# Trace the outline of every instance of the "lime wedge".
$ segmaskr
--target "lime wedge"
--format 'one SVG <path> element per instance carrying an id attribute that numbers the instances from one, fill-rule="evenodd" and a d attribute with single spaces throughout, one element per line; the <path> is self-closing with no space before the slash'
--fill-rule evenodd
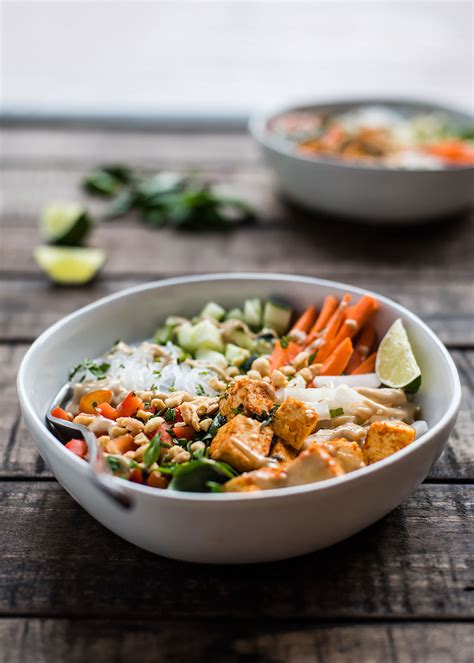
<path id="1" fill-rule="evenodd" d="M 66 285 L 81 285 L 89 282 L 97 273 L 103 265 L 106 259 L 105 252 L 100 249 L 89 248 L 71 247 L 39 246 L 34 249 L 34 257 L 37 263 L 53 282 Z"/>
<path id="2" fill-rule="evenodd" d="M 401 319 L 397 319 L 392 325 L 380 343 L 377 354 L 376 363 L 376 373 L 381 383 L 389 387 L 396 388 L 409 388 L 413 392 L 417 390 L 421 383 L 421 372 L 414 355 L 405 329 Z"/>
<path id="3" fill-rule="evenodd" d="M 49 205 L 44 209 L 40 218 L 40 229 L 43 237 L 49 244 L 75 246 L 81 244 L 88 234 L 92 227 L 92 222 L 86 211 L 78 203 L 54 203 Z"/>

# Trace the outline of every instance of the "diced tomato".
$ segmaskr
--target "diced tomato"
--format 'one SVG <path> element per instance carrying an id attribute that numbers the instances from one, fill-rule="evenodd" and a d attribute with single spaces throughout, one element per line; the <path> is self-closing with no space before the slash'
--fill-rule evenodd
<path id="1" fill-rule="evenodd" d="M 62 419 L 67 421 L 71 421 L 73 420 L 73 416 L 60 407 L 56 407 L 51 410 L 51 415 L 57 418 Z"/>
<path id="2" fill-rule="evenodd" d="M 130 470 L 130 472 L 129 477 L 130 481 L 141 484 L 143 484 L 143 472 L 141 468 L 139 467 L 135 467 Z"/>
<path id="3" fill-rule="evenodd" d="M 140 399 L 132 390 L 118 406 L 117 409 L 119 417 L 131 417 L 135 415 L 139 409 L 144 409 L 144 404 L 141 398 Z"/>
<path id="4" fill-rule="evenodd" d="M 184 421 L 179 408 L 178 406 L 175 410 L 175 423 L 183 422 Z"/>
<path id="5" fill-rule="evenodd" d="M 177 438 L 184 438 L 188 440 L 190 440 L 194 437 L 195 431 L 193 427 L 191 426 L 175 426 L 172 430 L 174 434 Z"/>
<path id="6" fill-rule="evenodd" d="M 65 445 L 67 449 L 81 458 L 85 458 L 87 454 L 87 446 L 86 442 L 82 439 L 72 439 Z"/>
<path id="7" fill-rule="evenodd" d="M 161 441 L 165 443 L 166 444 L 173 444 L 173 439 L 169 432 L 169 430 L 164 424 L 154 433 L 159 432 L 161 436 Z"/>
<path id="8" fill-rule="evenodd" d="M 168 479 L 161 475 L 159 471 L 154 471 L 150 473 L 150 474 L 146 482 L 148 486 L 166 489 L 168 484 Z"/>
<path id="9" fill-rule="evenodd" d="M 113 392 L 110 390 L 95 390 L 84 395 L 80 400 L 79 407 L 79 411 L 83 413 L 90 414 L 95 414 L 96 412 L 95 407 L 100 403 L 107 402 L 109 404 L 113 397 Z"/>
<path id="10" fill-rule="evenodd" d="M 103 402 L 96 406 L 96 410 L 99 414 L 108 419 L 112 420 L 116 420 L 119 415 L 117 409 L 112 406 L 107 402 Z"/>

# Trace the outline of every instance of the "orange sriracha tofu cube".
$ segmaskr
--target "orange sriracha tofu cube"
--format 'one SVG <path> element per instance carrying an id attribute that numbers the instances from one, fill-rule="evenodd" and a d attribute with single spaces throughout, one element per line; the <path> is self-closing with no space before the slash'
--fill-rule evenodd
<path id="1" fill-rule="evenodd" d="M 248 471 L 259 468 L 261 457 L 268 456 L 273 436 L 272 429 L 255 420 L 239 414 L 219 429 L 210 446 L 210 458 L 228 463 L 240 471 Z"/>
<path id="2" fill-rule="evenodd" d="M 286 475 L 283 469 L 271 467 L 265 467 L 260 469 L 244 473 L 230 480 L 224 484 L 224 492 L 252 492 L 262 490 L 285 487 Z"/>
<path id="3" fill-rule="evenodd" d="M 324 480 L 344 475 L 345 473 L 339 461 L 332 456 L 321 444 L 314 443 L 307 449 L 301 452 L 298 457 L 285 468 L 287 475 L 286 486 L 292 486 L 301 485 Z"/>
<path id="4" fill-rule="evenodd" d="M 324 444 L 324 446 L 335 459 L 337 459 L 346 473 L 362 468 L 366 465 L 362 451 L 357 442 L 347 440 L 346 438 L 336 438 Z"/>
<path id="5" fill-rule="evenodd" d="M 392 454 L 404 448 L 415 439 L 416 433 L 414 428 L 400 421 L 376 421 L 371 424 L 365 441 L 362 446 L 362 450 L 366 464 L 371 464 L 383 459 Z"/>
<path id="6" fill-rule="evenodd" d="M 275 434 L 287 443 L 297 450 L 301 449 L 305 440 L 315 429 L 318 419 L 317 413 L 306 404 L 291 397 L 287 397 L 273 416 L 272 425 Z"/>
<path id="7" fill-rule="evenodd" d="M 295 459 L 298 453 L 298 451 L 284 442 L 281 438 L 277 438 L 272 446 L 270 454 L 269 454 L 272 459 L 274 459 L 281 464 L 287 463 Z"/>
<path id="8" fill-rule="evenodd" d="M 231 383 L 221 399 L 219 405 L 220 413 L 230 419 L 240 413 L 250 416 L 260 416 L 265 414 L 269 414 L 276 401 L 275 391 L 273 386 L 261 380 L 254 380 L 247 377 L 242 377 L 235 380 Z"/>

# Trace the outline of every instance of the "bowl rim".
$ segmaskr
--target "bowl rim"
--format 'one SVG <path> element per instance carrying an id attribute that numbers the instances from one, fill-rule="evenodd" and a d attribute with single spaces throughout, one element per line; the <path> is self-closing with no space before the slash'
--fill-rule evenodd
<path id="1" fill-rule="evenodd" d="M 460 115 L 474 123 L 474 118 L 466 112 L 447 106 L 417 99 L 411 99 L 392 97 L 364 97 L 360 98 L 351 98 L 329 99 L 321 101 L 302 100 L 275 107 L 271 110 L 255 112 L 248 121 L 248 129 L 255 140 L 266 148 L 285 156 L 302 162 L 335 167 L 351 170 L 357 170 L 371 172 L 396 173 L 434 173 L 438 174 L 445 173 L 474 171 L 474 165 L 455 165 L 436 169 L 424 168 L 406 168 L 382 165 L 373 165 L 341 160 L 329 157 L 324 158 L 316 156 L 312 157 L 297 153 L 292 147 L 291 142 L 284 139 L 279 140 L 274 132 L 268 130 L 267 123 L 278 116 L 288 112 L 306 109 L 312 109 L 317 110 L 332 106 L 348 107 L 370 105 L 381 105 L 391 107 L 405 106 L 415 108 L 423 108 L 441 112 L 451 115 Z"/>
<path id="2" fill-rule="evenodd" d="M 25 381 L 29 363 L 37 348 L 58 332 L 63 327 L 76 319 L 117 300 L 151 290 L 172 286 L 185 286 L 192 283 L 235 280 L 275 281 L 311 284 L 331 288 L 346 289 L 353 294 L 374 296 L 382 303 L 394 308 L 398 313 L 423 329 L 433 343 L 443 355 L 454 387 L 452 397 L 446 410 L 438 422 L 417 440 L 398 452 L 378 462 L 342 476 L 304 485 L 244 493 L 197 493 L 162 490 L 128 481 L 118 477 L 113 477 L 131 492 L 144 493 L 149 496 L 154 495 L 158 498 L 177 500 L 195 503 L 201 502 L 218 504 L 248 500 L 271 500 L 341 487 L 346 484 L 363 480 L 367 476 L 376 473 L 407 456 L 428 442 L 450 422 L 454 422 L 460 407 L 462 392 L 459 376 L 454 362 L 445 346 L 432 330 L 417 316 L 404 307 L 389 298 L 369 290 L 341 282 L 309 276 L 279 273 L 232 272 L 173 277 L 144 283 L 129 287 L 101 298 L 65 316 L 49 327 L 34 341 L 21 361 L 17 377 L 17 390 L 22 411 L 28 415 L 27 428 L 32 424 L 37 433 L 45 437 L 59 448 L 67 460 L 78 463 L 78 470 L 84 469 L 83 460 L 71 454 L 46 426 L 45 421 L 39 417 L 25 395 Z"/>

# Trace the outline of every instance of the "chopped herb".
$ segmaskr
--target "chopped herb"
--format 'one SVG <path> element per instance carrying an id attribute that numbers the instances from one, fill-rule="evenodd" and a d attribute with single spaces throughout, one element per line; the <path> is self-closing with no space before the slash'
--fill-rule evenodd
<path id="1" fill-rule="evenodd" d="M 158 467 L 158 470 L 163 474 L 168 475 L 172 475 L 174 472 L 176 468 L 176 464 L 172 463 L 168 463 L 170 464 L 165 464 Z"/>
<path id="2" fill-rule="evenodd" d="M 343 408 L 336 408 L 334 409 L 330 409 L 330 414 L 331 418 L 334 418 L 340 416 L 344 414 L 344 412 Z"/>
<path id="3" fill-rule="evenodd" d="M 176 414 L 176 409 L 172 408 L 167 408 L 163 416 L 164 420 L 168 422 L 175 422 L 177 413 Z"/>
<path id="4" fill-rule="evenodd" d="M 148 468 L 156 462 L 157 462 L 160 453 L 161 447 L 161 434 L 157 433 L 151 440 L 144 454 L 144 460 L 145 464 Z"/>
<path id="5" fill-rule="evenodd" d="M 119 338 L 115 340 L 113 344 L 113 347 L 117 346 L 120 342 L 121 344 L 121 339 Z"/>
<path id="6" fill-rule="evenodd" d="M 289 336 L 283 336 L 282 338 L 281 336 L 280 342 L 281 348 L 285 349 L 288 347 L 290 340 Z"/>
<path id="7" fill-rule="evenodd" d="M 202 371 L 201 372 L 200 370 L 199 375 L 209 375 L 210 373 L 210 371 L 206 370 Z"/>
<path id="8" fill-rule="evenodd" d="M 308 364 L 311 365 L 316 357 L 317 353 L 315 352 L 314 352 L 310 354 L 308 358 Z"/>
<path id="9" fill-rule="evenodd" d="M 206 481 L 206 486 L 209 490 L 210 492 L 215 493 L 222 493 L 224 489 L 223 488 L 222 484 L 219 483 L 214 481 Z"/>
<path id="10" fill-rule="evenodd" d="M 279 404 L 275 404 L 271 409 L 269 413 L 265 412 L 267 411 L 261 411 L 263 412 L 259 415 L 255 415 L 255 419 L 257 419 L 262 425 L 266 426 L 270 425 L 273 419 L 274 415 L 280 406 Z"/>
<path id="11" fill-rule="evenodd" d="M 74 367 L 70 373 L 69 377 L 70 381 L 78 372 L 82 370 L 91 372 L 97 379 L 106 379 L 106 372 L 110 369 L 110 364 L 105 362 L 98 364 L 89 359 L 85 359 L 83 362 Z"/>
<path id="12" fill-rule="evenodd" d="M 206 394 L 206 393 L 202 385 L 201 384 L 197 384 L 196 387 L 196 394 L 200 396 L 205 396 Z"/>
<path id="13" fill-rule="evenodd" d="M 244 409 L 244 408 L 243 404 L 241 404 L 237 407 L 232 408 L 232 411 L 234 415 L 237 415 L 243 413 Z"/>
<path id="14" fill-rule="evenodd" d="M 113 473 L 118 472 L 122 470 L 122 465 L 119 459 L 113 456 L 107 456 L 106 461 L 107 459 L 107 463 L 112 471 Z"/>
<path id="15" fill-rule="evenodd" d="M 168 392 L 171 393 L 175 392 L 176 391 L 176 387 L 172 386 L 171 385 L 168 389 Z"/>
<path id="16" fill-rule="evenodd" d="M 214 418 L 205 436 L 203 436 L 202 441 L 205 442 L 212 440 L 216 434 L 219 428 L 227 422 L 226 417 L 218 413 Z"/>

